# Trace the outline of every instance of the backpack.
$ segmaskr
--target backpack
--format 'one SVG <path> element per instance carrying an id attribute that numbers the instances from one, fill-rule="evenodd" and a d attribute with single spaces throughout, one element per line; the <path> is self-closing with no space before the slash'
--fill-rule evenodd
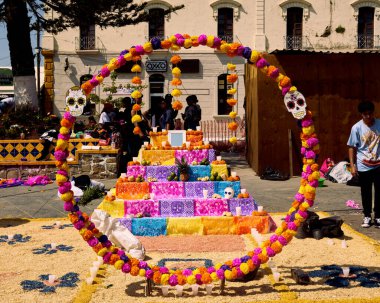
<path id="1" fill-rule="evenodd" d="M 341 228 L 343 221 L 340 216 L 333 216 L 321 219 L 319 217 L 315 212 L 307 211 L 308 215 L 307 219 L 304 222 L 300 227 L 300 233 L 301 237 L 297 237 L 300 238 L 313 237 L 317 239 L 320 239 L 324 237 L 334 238 L 338 238 L 344 235 L 344 233 Z"/>
<path id="2" fill-rule="evenodd" d="M 75 186 L 83 190 L 91 186 L 91 180 L 89 176 L 87 175 L 81 175 L 77 177 L 73 177 L 73 181 L 75 182 Z"/>
<path id="3" fill-rule="evenodd" d="M 330 178 L 334 179 L 337 183 L 343 183 L 341 184 L 347 183 L 347 181 L 351 180 L 352 176 L 351 172 L 348 170 L 349 164 L 347 161 L 341 161 L 330 170 L 326 176 L 328 176 L 328 179 L 331 180 Z"/>

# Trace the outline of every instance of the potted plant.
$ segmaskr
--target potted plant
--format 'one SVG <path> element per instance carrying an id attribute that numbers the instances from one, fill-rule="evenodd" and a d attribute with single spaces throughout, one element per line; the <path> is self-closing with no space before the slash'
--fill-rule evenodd
<path id="1" fill-rule="evenodd" d="M 180 181 L 188 181 L 190 177 L 189 172 L 189 166 L 184 156 L 183 158 L 182 156 L 181 161 L 177 159 L 176 160 L 176 164 L 178 168 L 180 175 Z"/>

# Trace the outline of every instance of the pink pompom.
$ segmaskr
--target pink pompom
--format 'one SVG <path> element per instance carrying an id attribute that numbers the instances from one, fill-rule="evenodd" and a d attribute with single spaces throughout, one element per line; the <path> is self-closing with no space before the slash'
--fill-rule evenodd
<path id="1" fill-rule="evenodd" d="M 141 45 L 136 45 L 135 48 L 136 52 L 140 55 L 144 55 L 144 51 L 145 53 L 143 46 Z"/>
<path id="2" fill-rule="evenodd" d="M 291 87 L 289 86 L 285 87 L 283 87 L 282 90 L 282 95 L 285 96 L 289 91 Z"/>
<path id="3" fill-rule="evenodd" d="M 278 238 L 278 242 L 283 246 L 286 246 L 288 242 L 287 241 L 283 236 L 279 236 Z"/>
<path id="4" fill-rule="evenodd" d="M 261 253 L 262 251 L 262 249 L 260 248 L 256 248 L 255 247 L 254 252 L 256 255 Z"/>
<path id="5" fill-rule="evenodd" d="M 119 56 L 117 59 L 118 64 L 119 66 L 123 66 L 126 62 L 125 58 L 123 57 L 125 56 Z"/>
<path id="6" fill-rule="evenodd" d="M 90 81 L 90 82 L 93 87 L 97 87 L 95 86 L 99 85 L 99 82 L 97 78 L 96 77 L 95 75 Z"/>
<path id="7" fill-rule="evenodd" d="M 65 134 L 67 135 L 62 134 L 58 134 L 58 139 L 64 140 L 67 141 L 70 139 L 70 134 Z"/>
<path id="8" fill-rule="evenodd" d="M 109 261 L 112 255 L 112 253 L 111 252 L 107 252 L 103 257 L 104 264 L 105 262 L 107 264 Z"/>
<path id="9" fill-rule="evenodd" d="M 308 215 L 307 212 L 300 210 L 299 209 L 297 213 L 302 217 L 306 219 Z"/>
<path id="10" fill-rule="evenodd" d="M 308 179 L 308 176 L 311 175 L 306 172 L 302 172 L 302 178 L 306 180 Z"/>
<path id="11" fill-rule="evenodd" d="M 63 161 L 66 160 L 67 156 L 68 156 L 68 152 L 66 152 L 62 150 L 56 150 L 54 153 L 54 155 L 55 159 L 59 161 Z"/>
<path id="12" fill-rule="evenodd" d="M 312 125 L 313 125 L 313 120 L 309 118 L 305 119 L 303 119 L 302 122 L 302 127 L 308 127 Z"/>
<path id="13" fill-rule="evenodd" d="M 224 279 L 224 273 L 223 269 L 220 269 L 216 271 L 217 276 L 220 280 Z"/>
<path id="14" fill-rule="evenodd" d="M 245 47 L 243 46 L 239 46 L 237 50 L 237 55 L 239 56 L 243 56 L 243 54 Z"/>
<path id="15" fill-rule="evenodd" d="M 320 141 L 316 138 L 309 138 L 307 141 L 308 146 L 312 147 L 316 146 L 319 142 Z"/>
<path id="16" fill-rule="evenodd" d="M 177 39 L 184 39 L 183 35 L 179 33 L 178 33 L 174 35 Z"/>
<path id="17" fill-rule="evenodd" d="M 316 155 L 314 151 L 307 151 L 305 154 L 305 158 L 309 159 L 313 159 L 317 156 Z"/>
<path id="18" fill-rule="evenodd" d="M 203 34 L 201 34 L 198 38 L 198 40 L 199 44 L 204 45 L 208 44 L 207 43 L 207 36 Z"/>
<path id="19" fill-rule="evenodd" d="M 176 43 L 177 45 L 182 47 L 184 45 L 185 39 L 181 38 L 177 38 L 177 42 Z"/>
<path id="20" fill-rule="evenodd" d="M 76 229 L 79 230 L 85 227 L 85 223 L 82 221 L 81 220 L 77 221 L 77 222 L 73 224 Z"/>
<path id="21" fill-rule="evenodd" d="M 98 239 L 95 237 L 91 237 L 87 242 L 90 247 L 93 247 L 99 243 Z"/>
<path id="22" fill-rule="evenodd" d="M 303 199 L 305 199 L 303 194 L 299 193 L 297 193 L 294 198 L 296 198 L 294 199 L 301 203 L 305 200 Z"/>
<path id="23" fill-rule="evenodd" d="M 279 72 L 280 73 L 278 68 L 275 68 L 270 74 L 269 76 L 273 79 L 275 79 L 279 76 Z"/>
<path id="24" fill-rule="evenodd" d="M 74 123 L 75 121 L 75 117 L 70 114 L 72 113 L 68 112 L 65 112 L 64 116 L 63 117 L 68 120 L 71 122 L 69 123 Z"/>
<path id="25" fill-rule="evenodd" d="M 104 78 L 108 77 L 110 75 L 110 71 L 107 66 L 106 66 L 102 68 L 101 71 L 101 76 Z"/>
<path id="26" fill-rule="evenodd" d="M 252 260 L 255 266 L 260 266 L 261 262 L 261 261 L 257 255 L 254 255 L 252 258 Z"/>
<path id="27" fill-rule="evenodd" d="M 288 229 L 296 231 L 297 229 L 297 227 L 295 223 L 293 222 L 288 222 Z"/>
<path id="28" fill-rule="evenodd" d="M 122 272 L 125 273 L 129 273 L 131 269 L 131 267 L 129 263 L 125 263 L 122 267 Z"/>
<path id="29" fill-rule="evenodd" d="M 307 151 L 305 147 L 301 147 L 301 154 L 304 155 L 305 155 L 306 151 Z"/>
<path id="30" fill-rule="evenodd" d="M 64 203 L 64 210 L 68 212 L 70 212 L 74 210 L 74 206 L 72 202 L 68 201 Z"/>
<path id="31" fill-rule="evenodd" d="M 312 207 L 314 205 L 314 201 L 312 200 L 305 200 L 305 202 L 309 204 L 309 207 Z"/>
<path id="32" fill-rule="evenodd" d="M 218 37 L 214 37 L 214 40 L 212 48 L 219 48 L 221 45 L 221 39 Z"/>
<path id="33" fill-rule="evenodd" d="M 257 68 L 262 68 L 266 66 L 269 66 L 269 64 L 264 58 L 260 58 L 256 63 Z"/>
<path id="34" fill-rule="evenodd" d="M 58 174 L 62 175 L 66 177 L 68 177 L 68 173 L 64 170 L 58 170 L 57 173 Z"/>
<path id="35" fill-rule="evenodd" d="M 67 192 L 71 189 L 71 184 L 70 182 L 66 182 L 58 188 L 59 193 L 62 194 L 66 193 Z"/>
<path id="36" fill-rule="evenodd" d="M 278 236 L 274 234 L 274 236 L 273 234 L 270 238 L 270 242 L 273 243 L 277 241 L 278 237 Z"/>
<path id="37" fill-rule="evenodd" d="M 314 187 L 314 188 L 318 187 L 319 183 L 318 184 L 318 180 L 313 180 L 309 182 L 310 186 Z"/>
<path id="38" fill-rule="evenodd" d="M 266 249 L 268 257 L 274 257 L 276 254 L 274 250 L 272 248 L 268 247 Z"/>
<path id="39" fill-rule="evenodd" d="M 145 274 L 146 278 L 148 279 L 152 279 L 154 274 L 153 270 L 147 270 Z"/>

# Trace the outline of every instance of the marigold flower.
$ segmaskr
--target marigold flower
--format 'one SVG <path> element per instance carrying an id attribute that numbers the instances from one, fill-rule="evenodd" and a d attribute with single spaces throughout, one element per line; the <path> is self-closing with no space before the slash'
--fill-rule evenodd
<path id="1" fill-rule="evenodd" d="M 227 94 L 232 95 L 236 93 L 237 91 L 237 89 L 236 88 L 232 88 L 232 89 L 227 90 Z"/>
<path id="2" fill-rule="evenodd" d="M 151 42 L 146 42 L 143 46 L 144 50 L 147 54 L 152 52 L 153 50 Z"/>
<path id="3" fill-rule="evenodd" d="M 136 116 L 135 114 L 132 118 L 132 123 L 138 123 L 142 121 L 142 120 L 141 116 L 136 114 Z"/>
<path id="4" fill-rule="evenodd" d="M 181 75 L 181 71 L 178 67 L 174 67 L 176 68 L 173 68 L 172 73 L 174 77 L 179 78 Z"/>
<path id="5" fill-rule="evenodd" d="M 179 55 L 175 55 L 171 57 L 170 62 L 173 64 L 177 64 L 181 62 L 182 60 L 182 59 Z"/>
<path id="6" fill-rule="evenodd" d="M 131 82 L 134 84 L 139 85 L 142 83 L 141 78 L 137 76 L 133 77 Z"/>
<path id="7" fill-rule="evenodd" d="M 231 63 L 228 63 L 227 65 L 227 69 L 231 71 L 234 71 L 236 69 L 236 65 Z"/>
<path id="8" fill-rule="evenodd" d="M 174 97 L 178 97 L 182 95 L 182 94 L 181 90 L 177 89 L 173 89 L 171 93 L 172 96 Z"/>
<path id="9" fill-rule="evenodd" d="M 237 100 L 236 99 L 230 98 L 231 99 L 227 99 L 227 103 L 231 106 L 233 107 L 234 106 L 237 104 Z"/>
<path id="10" fill-rule="evenodd" d="M 127 61 L 131 61 L 132 59 L 132 54 L 128 52 L 128 54 L 127 52 L 124 56 L 124 59 Z"/>
<path id="11" fill-rule="evenodd" d="M 230 118 L 235 119 L 237 115 L 238 114 L 234 111 L 231 111 L 229 114 Z"/>
<path id="12" fill-rule="evenodd" d="M 183 104 L 178 100 L 176 100 L 172 103 L 172 107 L 173 109 L 178 111 L 182 109 L 183 108 Z"/>
<path id="13" fill-rule="evenodd" d="M 172 85 L 174 86 L 178 86 L 182 85 L 182 80 L 178 78 L 174 78 L 171 82 Z"/>
<path id="14" fill-rule="evenodd" d="M 133 266 L 131 269 L 130 274 L 133 276 L 137 276 L 139 272 L 140 269 L 136 266 Z"/>
<path id="15" fill-rule="evenodd" d="M 141 110 L 141 106 L 139 104 L 135 104 L 132 106 L 132 110 L 136 111 L 140 111 Z"/>
<path id="16" fill-rule="evenodd" d="M 192 46 L 192 40 L 190 39 L 185 39 L 184 44 L 184 48 L 187 49 L 191 48 Z"/>
<path id="17" fill-rule="evenodd" d="M 181 47 L 175 44 L 172 44 L 170 48 L 170 49 L 174 51 L 178 51 L 182 48 Z"/>
<path id="18" fill-rule="evenodd" d="M 227 82 L 230 83 L 234 83 L 236 82 L 238 78 L 237 74 L 231 74 L 227 75 Z"/>
<path id="19" fill-rule="evenodd" d="M 231 122 L 228 124 L 228 128 L 232 131 L 236 131 L 238 127 L 238 124 L 235 122 Z"/>
<path id="20" fill-rule="evenodd" d="M 172 43 L 172 42 L 168 40 L 164 40 L 162 41 L 161 42 L 161 47 L 164 49 L 169 49 L 171 47 Z"/>
<path id="21" fill-rule="evenodd" d="M 132 61 L 137 62 L 137 61 L 141 61 L 142 57 L 141 59 L 141 55 L 136 55 L 132 57 Z"/>
<path id="22" fill-rule="evenodd" d="M 140 127 L 136 126 L 135 128 L 134 126 L 133 133 L 133 134 L 137 135 L 141 133 L 141 131 Z"/>
<path id="23" fill-rule="evenodd" d="M 135 64 L 131 69 L 132 72 L 136 72 L 137 73 L 141 72 L 141 66 L 137 64 Z"/>
<path id="24" fill-rule="evenodd" d="M 136 90 L 132 92 L 131 97 L 134 99 L 138 99 L 142 97 L 142 95 L 140 91 L 138 90 Z"/>

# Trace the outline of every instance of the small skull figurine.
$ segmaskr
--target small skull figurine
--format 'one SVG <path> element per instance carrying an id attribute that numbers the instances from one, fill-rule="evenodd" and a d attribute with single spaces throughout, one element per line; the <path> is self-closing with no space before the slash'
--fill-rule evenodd
<path id="1" fill-rule="evenodd" d="M 228 188 L 225 188 L 224 193 L 224 198 L 228 199 L 232 199 L 234 196 L 234 189 L 230 187 L 226 187 Z"/>
<path id="2" fill-rule="evenodd" d="M 70 88 L 68 92 L 66 94 L 66 104 L 71 114 L 71 115 L 76 117 L 81 115 L 83 113 L 84 107 L 86 104 L 86 96 L 82 89 L 77 86 L 75 86 Z"/>
<path id="3" fill-rule="evenodd" d="M 306 114 L 306 107 L 307 105 L 304 97 L 301 93 L 297 91 L 292 91 L 294 92 L 289 92 L 285 95 L 284 100 L 284 102 L 286 106 L 288 111 L 292 113 L 293 117 L 297 119 L 303 119 Z"/>

